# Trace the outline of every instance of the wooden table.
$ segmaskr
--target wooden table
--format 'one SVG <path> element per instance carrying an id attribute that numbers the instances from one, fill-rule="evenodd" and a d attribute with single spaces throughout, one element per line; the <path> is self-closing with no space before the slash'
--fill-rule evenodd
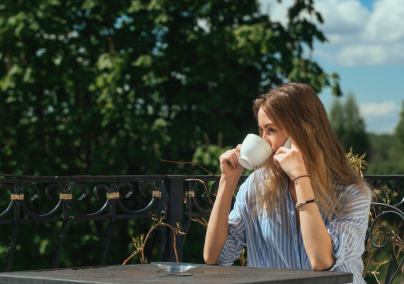
<path id="1" fill-rule="evenodd" d="M 236 266 L 226 266 L 195 264 L 197 267 L 181 273 L 169 273 L 165 271 L 153 264 L 137 264 L 133 265 L 124 265 L 87 267 L 64 269 L 56 269 L 29 271 L 12 272 L 0 273 L 0 284 L 69 284 L 78 283 L 93 284 L 120 283 L 124 284 L 135 283 L 202 283 L 210 284 L 223 283 L 278 283 L 302 284 L 351 283 L 353 280 L 353 274 L 346 272 L 334 272 L 322 271 L 318 272 L 307 270 L 298 270 L 263 268 L 246 267 Z"/>

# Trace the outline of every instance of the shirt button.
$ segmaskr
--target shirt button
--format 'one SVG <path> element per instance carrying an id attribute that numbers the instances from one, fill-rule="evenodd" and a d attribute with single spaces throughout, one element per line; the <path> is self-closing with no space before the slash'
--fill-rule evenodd
<path id="1" fill-rule="evenodd" d="M 293 239 L 297 240 L 299 238 L 296 237 Z"/>

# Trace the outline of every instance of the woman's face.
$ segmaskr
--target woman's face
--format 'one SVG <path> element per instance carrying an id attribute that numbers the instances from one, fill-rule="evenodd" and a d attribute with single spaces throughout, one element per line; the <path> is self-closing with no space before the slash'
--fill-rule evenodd
<path id="1" fill-rule="evenodd" d="M 262 133 L 262 137 L 271 147 L 273 151 L 271 158 L 273 157 L 278 149 L 284 145 L 288 137 L 284 132 L 282 132 L 280 128 L 270 119 L 262 108 L 260 108 L 258 114 L 258 121 L 260 132 Z"/>

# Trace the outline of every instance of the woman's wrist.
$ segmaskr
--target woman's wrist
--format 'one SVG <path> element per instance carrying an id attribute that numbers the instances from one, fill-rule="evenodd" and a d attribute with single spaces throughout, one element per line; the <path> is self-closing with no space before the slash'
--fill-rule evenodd
<path id="1" fill-rule="evenodd" d="M 234 191 L 234 190 L 238 183 L 239 178 L 232 177 L 223 175 L 222 176 L 220 180 L 220 187 L 226 189 L 224 190 L 229 190 Z"/>
<path id="2" fill-rule="evenodd" d="M 296 192 L 296 196 L 297 198 L 296 203 L 298 203 L 313 199 L 317 198 L 316 197 L 314 193 L 310 178 L 308 177 L 301 177 L 303 178 L 298 178 L 293 184 L 295 188 Z"/>
<path id="3" fill-rule="evenodd" d="M 223 174 L 222 173 L 220 180 L 221 183 L 222 181 L 228 183 L 235 183 L 237 184 L 240 178 L 240 176 L 227 175 Z"/>
<path id="4" fill-rule="evenodd" d="M 293 181 L 302 176 L 306 176 L 308 175 L 307 171 L 298 171 L 300 172 L 295 172 L 290 175 L 290 179 Z"/>
<path id="5" fill-rule="evenodd" d="M 292 183 L 296 185 L 299 181 L 300 179 L 305 178 L 310 178 L 310 176 L 306 174 L 301 174 L 303 175 L 298 175 L 291 179 Z"/>

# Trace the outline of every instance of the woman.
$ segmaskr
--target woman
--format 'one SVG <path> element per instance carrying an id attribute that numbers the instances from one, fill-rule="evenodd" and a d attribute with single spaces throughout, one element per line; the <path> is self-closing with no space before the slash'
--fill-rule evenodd
<path id="1" fill-rule="evenodd" d="M 248 266 L 278 268 L 347 271 L 354 273 L 354 283 L 365 283 L 361 276 L 363 269 L 361 255 L 364 251 L 364 241 L 368 224 L 370 201 L 370 192 L 365 183 L 349 166 L 344 153 L 331 129 L 324 107 L 314 90 L 308 85 L 296 83 L 288 83 L 255 100 L 253 110 L 259 126 L 260 136 L 271 146 L 273 153 L 266 163 L 246 180 L 240 188 L 233 210 L 228 214 L 234 189 L 244 169 L 237 161 L 241 145 L 221 155 L 220 160 L 222 173 L 218 193 L 210 219 L 205 242 L 204 259 L 207 264 L 231 265 L 240 255 L 243 248 L 247 247 Z M 289 136 L 292 142 L 292 149 L 282 147 Z"/>

